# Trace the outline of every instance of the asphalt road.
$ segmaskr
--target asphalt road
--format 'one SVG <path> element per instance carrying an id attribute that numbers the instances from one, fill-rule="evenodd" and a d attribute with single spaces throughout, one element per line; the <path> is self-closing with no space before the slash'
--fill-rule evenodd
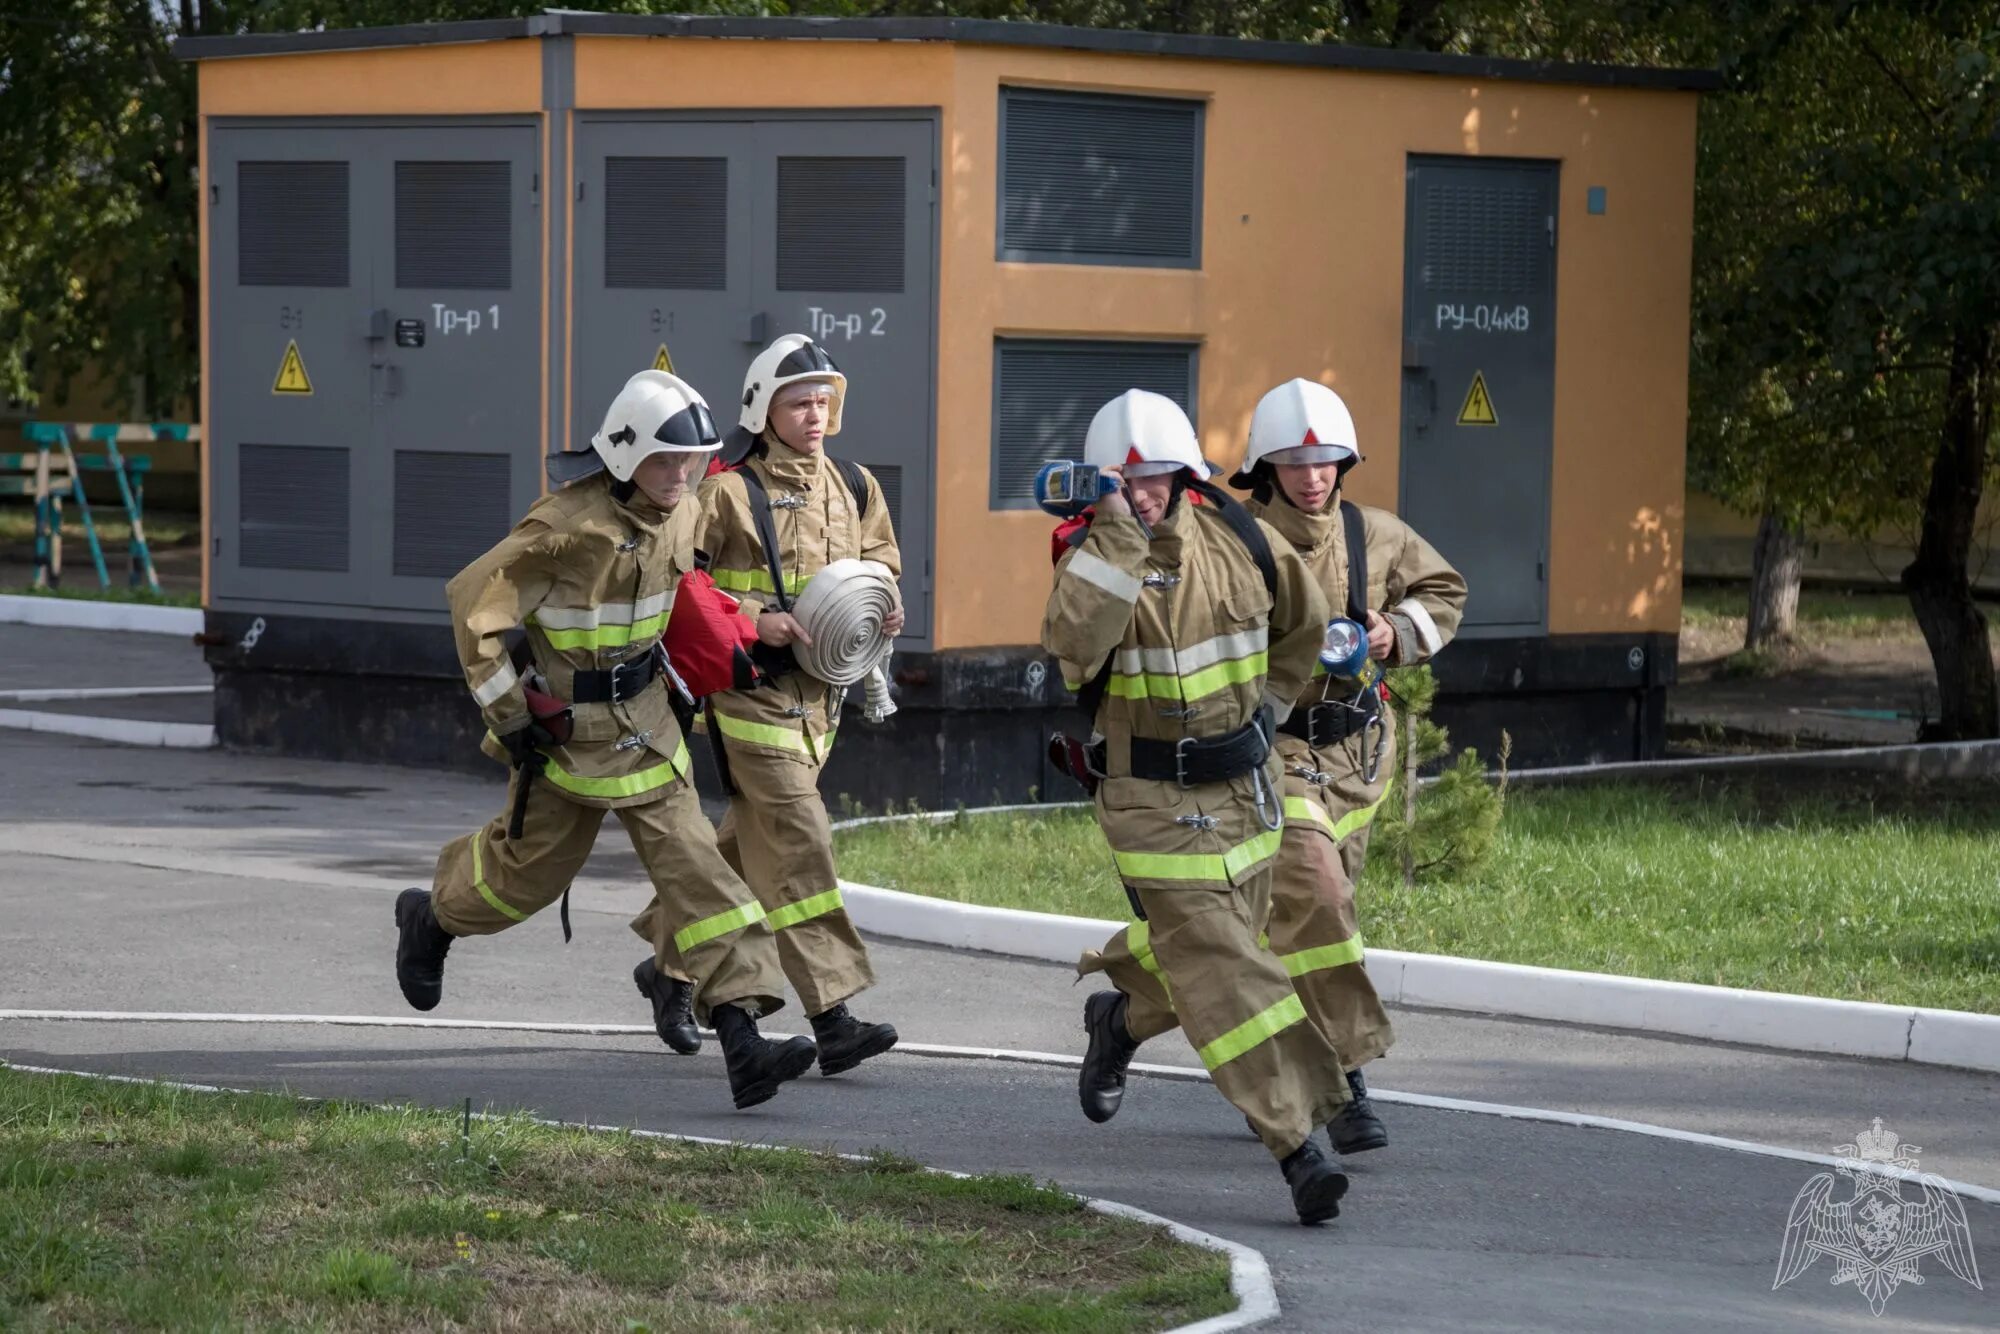
<path id="1" fill-rule="evenodd" d="M 1788 1207 L 1813 1167 L 1652 1136 L 1402 1105 L 1387 1107 L 1392 1147 L 1352 1161 L 1355 1182 L 1344 1217 L 1321 1230 L 1296 1227 L 1276 1168 L 1214 1091 L 1202 1083 L 1141 1077 L 1114 1123 L 1092 1127 L 1078 1113 L 1070 1070 L 966 1059 L 893 1055 L 831 1082 L 809 1077 L 749 1114 L 731 1111 L 717 1053 L 675 1059 L 647 1036 L 586 1037 L 461 1030 L 0 1020 L 0 1057 L 23 1063 L 355 1097 L 518 1108 L 565 1119 L 848 1149 L 886 1147 L 944 1168 L 1022 1172 L 1155 1211 L 1260 1248 L 1273 1262 L 1287 1329 L 1840 1329 L 2000 1328 L 1997 1300 L 1926 1261 L 1923 1286 L 1904 1285 L 1879 1321 L 1850 1286 L 1830 1286 L 1827 1262 L 1776 1293 L 1770 1289 Z M 389 904 L 396 888 L 425 881 L 438 843 L 486 818 L 500 798 L 499 778 L 125 748 L 0 732 L 0 1008 L 408 1016 L 392 982 Z M 2000 1078 L 1898 1064 L 1809 1057 L 1471 1016 L 1398 1011 L 1399 1047 L 1370 1076 L 1387 1089 L 1612 1116 L 1823 1153 L 1878 1117 L 1923 1149 L 1925 1170 L 2000 1188 Z M 648 1017 L 627 976 L 641 949 L 621 921 L 645 902 L 630 853 L 607 844 L 576 890 L 577 941 L 565 949 L 553 918 L 454 948 L 440 1017 L 643 1024 Z M 910 1041 L 1078 1054 L 1081 987 L 1060 967 L 881 942 L 873 946 L 882 984 L 855 1008 L 896 1022 Z M 2000 1206 L 1968 1205 L 1975 1244 L 1999 1256 Z M 1142 1060 L 1193 1065 L 1178 1037 L 1148 1044 Z M 789 1009 L 766 1027 L 803 1024 Z"/>

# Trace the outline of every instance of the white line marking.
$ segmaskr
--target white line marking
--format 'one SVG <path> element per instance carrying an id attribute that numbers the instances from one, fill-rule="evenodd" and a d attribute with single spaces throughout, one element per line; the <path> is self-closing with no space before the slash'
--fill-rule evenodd
<path id="1" fill-rule="evenodd" d="M 0 691 L 0 700 L 25 703 L 188 695 L 213 693 L 213 685 L 187 685 L 183 686 L 144 686 L 89 688 L 37 688 Z"/>
<path id="2" fill-rule="evenodd" d="M 216 746 L 216 734 L 212 725 L 144 721 L 61 714 L 43 711 L 0 708 L 0 726 L 22 728 L 30 731 L 75 736 L 127 745 L 189 749 L 207 749 Z"/>
<path id="3" fill-rule="evenodd" d="M 257 1024 L 277 1026 L 329 1026 L 506 1031 L 599 1036 L 655 1036 L 650 1025 L 416 1018 L 399 1016 L 331 1016 L 270 1014 L 83 1011 L 36 1009 L 0 1009 L 0 1021 L 196 1024 Z M 1386 1090 L 1370 1085 L 1370 1096 L 1386 1103 L 1636 1134 L 1698 1146 L 1835 1167 L 1842 1161 L 1830 1155 L 1603 1116 Z M 980 1060 L 1073 1068 L 1081 1064 L 1080 1056 L 1051 1052 L 898 1042 L 895 1052 L 920 1057 Z M 1134 1062 L 1131 1072 L 1186 1082 L 1210 1082 L 1204 1069 Z M 1945 1179 L 1944 1187 L 1966 1198 L 2000 1206 L 2000 1190 Z M 790 1035 L 772 1032 L 765 1035 L 781 1039 Z"/>
<path id="4" fill-rule="evenodd" d="M 1164 1334 L 1219 1334 L 1268 1322 L 1281 1313 L 1269 1264 L 1261 1251 L 1121 1202 L 1069 1193 L 1090 1210 L 1162 1228 L 1182 1242 L 1227 1255 L 1231 1265 L 1231 1289 L 1238 1302 L 1236 1311 L 1167 1330 Z M 819 1153 L 801 1147 L 582 1122 L 574 1123 L 528 1116 L 530 1123 L 558 1129 L 580 1129 L 593 1133 L 624 1133 L 644 1138 L 721 1147 L 738 1147 L 785 1153 Z M 209 1094 L 259 1095 L 270 1090 L 242 1089 L 150 1078 L 16 1064 L 0 1059 L 0 1069 L 46 1076 L 67 1076 Z M 972 1179 L 974 1174 L 927 1166 L 924 1171 L 961 1180 Z M 838 1153 L 831 1155 L 847 1161 L 867 1162 L 867 1154 Z M 323 1103 L 330 1099 L 285 1093 L 301 1103 Z M 482 1110 L 471 1115 L 482 1122 L 496 1118 Z"/>

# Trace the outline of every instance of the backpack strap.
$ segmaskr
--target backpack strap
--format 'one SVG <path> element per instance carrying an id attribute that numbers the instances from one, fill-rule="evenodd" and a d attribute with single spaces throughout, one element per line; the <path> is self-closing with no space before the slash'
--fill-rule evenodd
<path id="1" fill-rule="evenodd" d="M 754 526 L 765 556 L 766 565 L 773 582 L 774 591 L 780 610 L 790 613 L 792 604 L 786 589 L 768 493 L 754 468 L 747 462 L 736 469 L 737 475 L 743 480 Z"/>
<path id="2" fill-rule="evenodd" d="M 1278 582 L 1274 553 L 1261 527 L 1245 506 L 1212 484 L 1202 480 L 1190 478 L 1187 488 L 1202 496 L 1205 502 L 1213 506 L 1247 549 L 1258 568 L 1268 592 L 1275 600 Z"/>
<path id="3" fill-rule="evenodd" d="M 1363 516 L 1358 506 L 1348 500 L 1341 500 L 1340 505 L 1347 554 L 1347 594 L 1346 615 L 1365 628 L 1367 624 L 1369 576 L 1367 567 L 1366 536 Z"/>
<path id="4" fill-rule="evenodd" d="M 868 495 L 867 476 L 860 464 L 845 458 L 835 458 L 829 455 L 829 459 L 839 471 L 855 502 L 858 517 L 865 519 L 868 508 Z"/>

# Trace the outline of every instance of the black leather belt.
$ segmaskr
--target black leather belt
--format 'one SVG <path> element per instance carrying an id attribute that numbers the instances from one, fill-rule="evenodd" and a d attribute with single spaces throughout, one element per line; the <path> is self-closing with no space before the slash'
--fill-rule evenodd
<path id="1" fill-rule="evenodd" d="M 652 681 L 656 673 L 656 655 L 651 649 L 639 656 L 607 670 L 585 670 L 574 672 L 572 680 L 572 703 L 598 703 L 623 701 L 639 695 Z"/>
<path id="2" fill-rule="evenodd" d="M 1368 689 L 1356 701 L 1326 701 L 1295 709 L 1278 730 L 1286 734 L 1303 740 L 1316 749 L 1337 744 L 1361 732 L 1381 712 L 1381 699 L 1374 689 Z"/>
<path id="3" fill-rule="evenodd" d="M 1184 788 L 1227 781 L 1259 768 L 1271 751 L 1267 715 L 1261 710 L 1252 721 L 1231 732 L 1212 737 L 1184 738 L 1177 742 L 1135 737 L 1130 740 L 1131 776 L 1152 781 L 1173 782 Z M 1105 772 L 1105 745 L 1100 743 L 1090 748 L 1090 761 L 1098 773 Z"/>

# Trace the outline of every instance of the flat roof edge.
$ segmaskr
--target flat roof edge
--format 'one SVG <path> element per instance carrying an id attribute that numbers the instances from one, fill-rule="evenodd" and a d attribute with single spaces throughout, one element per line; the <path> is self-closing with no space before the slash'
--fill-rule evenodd
<path id="1" fill-rule="evenodd" d="M 1321 45 L 958 18 L 746 18 L 707 16 L 642 16 L 553 11 L 526 18 L 419 24 L 303 33 L 181 38 L 172 48 L 179 59 L 196 60 L 574 35 L 733 39 L 945 42 L 1248 62 L 1371 72 L 1432 74 L 1451 77 L 1707 93 L 1722 88 L 1721 76 L 1714 70 L 1585 64 L 1337 45 Z"/>

